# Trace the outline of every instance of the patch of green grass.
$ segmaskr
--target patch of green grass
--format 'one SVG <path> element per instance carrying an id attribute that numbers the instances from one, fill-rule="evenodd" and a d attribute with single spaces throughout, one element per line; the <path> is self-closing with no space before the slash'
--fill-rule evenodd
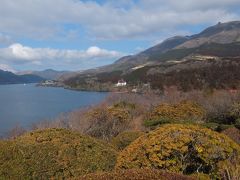
<path id="1" fill-rule="evenodd" d="M 123 132 L 119 134 L 115 137 L 111 141 L 114 146 L 116 146 L 117 149 L 122 150 L 139 137 L 145 134 L 145 133 L 138 131 L 126 131 L 128 132 Z"/>

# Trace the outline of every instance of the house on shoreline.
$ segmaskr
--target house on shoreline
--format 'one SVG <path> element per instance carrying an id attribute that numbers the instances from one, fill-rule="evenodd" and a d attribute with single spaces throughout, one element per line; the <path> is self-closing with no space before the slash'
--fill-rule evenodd
<path id="1" fill-rule="evenodd" d="M 121 80 L 120 79 L 116 85 L 118 87 L 122 87 L 127 85 L 127 82 L 122 79 Z"/>

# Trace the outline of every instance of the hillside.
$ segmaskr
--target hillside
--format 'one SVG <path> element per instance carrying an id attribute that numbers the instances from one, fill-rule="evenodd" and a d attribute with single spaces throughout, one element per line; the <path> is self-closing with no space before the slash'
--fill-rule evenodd
<path id="1" fill-rule="evenodd" d="M 30 75 L 32 74 L 24 75 L 17 75 L 11 72 L 0 70 L 0 84 L 12 84 L 29 83 L 36 83 L 41 81 L 45 79 L 43 78 L 42 78 L 36 75 Z"/>
<path id="2" fill-rule="evenodd" d="M 170 38 L 159 44 L 135 55 L 123 57 L 115 62 L 114 64 L 92 70 L 89 70 L 60 80 L 65 87 L 83 90 L 94 90 L 111 91 L 115 89 L 114 86 L 120 78 L 127 81 L 129 89 L 134 88 L 139 85 L 148 83 L 154 89 L 162 90 L 164 87 L 175 86 L 179 89 L 186 91 L 194 89 L 232 89 L 239 88 L 240 78 L 239 80 L 240 52 L 240 21 L 233 21 L 235 22 L 223 23 L 219 23 L 216 25 L 208 28 L 198 34 L 184 37 L 178 36 Z"/>
<path id="3" fill-rule="evenodd" d="M 51 69 L 45 69 L 47 70 L 39 71 L 25 71 L 19 72 L 16 74 L 21 75 L 35 75 L 40 77 L 44 79 L 53 80 L 55 80 L 59 78 L 63 75 L 70 73 L 71 72 L 65 71 L 58 71 Z"/>
<path id="4" fill-rule="evenodd" d="M 99 67 L 98 71 L 112 71 L 113 69 L 118 70 L 125 70 L 133 67 L 139 65 L 146 63 L 149 63 L 157 57 L 161 61 L 158 57 L 163 54 L 171 50 L 180 49 L 176 52 L 186 51 L 186 49 L 190 49 L 194 48 L 196 49 L 201 46 L 205 44 L 230 44 L 236 42 L 240 42 L 240 21 L 232 21 L 234 22 L 222 23 L 218 23 L 218 24 L 208 28 L 197 34 L 190 36 L 177 36 L 167 39 L 161 43 L 154 46 L 135 55 L 123 57 L 116 61 L 114 64 L 100 68 Z M 178 58 L 182 58 L 181 56 Z"/>

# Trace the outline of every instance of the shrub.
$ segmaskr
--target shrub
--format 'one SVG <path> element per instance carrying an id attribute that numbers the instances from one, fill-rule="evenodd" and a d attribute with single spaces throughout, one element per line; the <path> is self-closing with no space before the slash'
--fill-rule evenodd
<path id="1" fill-rule="evenodd" d="M 87 136 L 83 136 L 77 133 L 62 129 L 47 129 L 49 130 L 44 130 L 32 132 L 19 137 L 14 140 L 8 141 L 0 141 L 0 179 L 17 179 L 20 177 L 23 179 L 51 179 L 49 178 L 60 179 L 74 177 L 97 171 L 107 171 L 112 170 L 115 164 L 117 152 L 109 145 L 100 141 Z"/>
<path id="2" fill-rule="evenodd" d="M 164 118 L 162 117 L 157 118 L 159 119 L 152 120 L 154 119 L 150 120 L 145 120 L 144 122 L 144 126 L 154 128 L 159 125 L 170 123 L 175 122 L 173 120 L 165 117 Z"/>
<path id="3" fill-rule="evenodd" d="M 238 118 L 235 123 L 235 127 L 239 129 L 240 129 L 240 118 Z"/>
<path id="4" fill-rule="evenodd" d="M 222 165 L 223 169 L 222 167 L 221 174 L 221 178 L 225 180 L 239 180 L 240 174 L 240 160 L 238 157 L 238 159 L 232 162 L 228 162 Z"/>
<path id="5" fill-rule="evenodd" d="M 240 130 L 236 128 L 232 127 L 233 128 L 229 128 L 221 132 L 231 138 L 232 140 L 239 144 L 240 144 Z"/>
<path id="6" fill-rule="evenodd" d="M 139 138 L 132 143 L 120 153 L 117 160 L 116 169 L 146 168 L 153 168 L 160 169 L 187 174 L 201 173 L 208 174 L 212 177 L 220 176 L 220 172 L 223 164 L 225 164 L 229 161 L 238 158 L 240 155 L 240 147 L 230 139 L 223 134 L 218 133 L 206 128 L 202 128 L 192 125 L 182 125 L 176 124 L 174 125 L 165 125 Z"/>
<path id="7" fill-rule="evenodd" d="M 217 123 L 205 123 L 203 124 L 202 125 L 202 126 L 208 128 L 212 130 L 217 131 L 219 127 L 219 124 Z"/>
<path id="8" fill-rule="evenodd" d="M 240 103 L 234 103 L 231 108 L 229 113 L 231 117 L 232 116 L 235 120 L 236 119 L 240 118 Z"/>
<path id="9" fill-rule="evenodd" d="M 218 128 L 216 130 L 217 132 L 221 132 L 229 128 L 235 127 L 233 125 L 223 124 L 219 124 Z"/>
<path id="10" fill-rule="evenodd" d="M 130 132 L 125 132 L 121 133 L 112 139 L 112 144 L 117 147 L 118 150 L 122 150 L 126 147 L 132 142 L 142 135 L 144 135 L 144 133 L 139 131 L 128 131 Z"/>
<path id="11" fill-rule="evenodd" d="M 204 117 L 205 113 L 204 109 L 196 103 L 188 101 L 183 101 L 181 102 L 173 105 L 169 104 L 162 104 L 154 108 L 153 111 L 148 114 L 144 123 L 144 125 L 149 127 L 158 125 L 159 124 L 163 124 L 172 122 L 177 123 L 179 123 L 183 121 L 191 120 L 193 121 L 200 120 Z"/>
<path id="12" fill-rule="evenodd" d="M 110 106 L 96 108 L 87 113 L 88 118 L 90 123 L 90 126 L 86 133 L 94 137 L 100 138 L 106 140 L 108 140 L 116 136 L 120 133 L 129 129 L 130 128 L 130 124 L 133 119 L 133 116 L 136 106 L 133 104 L 125 102 L 120 102 L 114 104 Z"/>
<path id="13" fill-rule="evenodd" d="M 240 103 L 232 102 L 232 104 L 228 104 L 226 105 L 222 102 L 223 103 L 215 106 L 220 106 L 221 108 L 217 110 L 217 111 L 213 113 L 214 112 L 208 112 L 207 118 L 208 122 L 213 122 L 221 124 L 230 125 L 237 124 L 237 119 L 240 118 Z M 216 107 L 213 108 L 217 109 Z"/>
<path id="14" fill-rule="evenodd" d="M 154 169 L 132 169 L 128 170 L 124 170 L 109 172 L 100 173 L 90 174 L 84 176 L 79 178 L 81 180 L 95 180 L 93 179 L 100 180 L 151 180 L 194 180 L 195 178 L 190 177 L 179 174 L 161 171 Z"/>

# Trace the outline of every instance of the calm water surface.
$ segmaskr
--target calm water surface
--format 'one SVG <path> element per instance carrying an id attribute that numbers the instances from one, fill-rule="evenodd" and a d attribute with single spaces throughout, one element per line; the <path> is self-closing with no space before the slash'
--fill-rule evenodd
<path id="1" fill-rule="evenodd" d="M 85 107 L 90 105 L 95 104 L 103 100 L 107 95 L 107 93 L 93 92 L 87 92 L 73 91 L 60 88 L 36 87 L 35 84 L 28 84 L 26 85 L 21 84 L 17 85 L 0 85 L 0 137 L 9 130 L 18 124 L 24 127 L 29 128 L 34 123 L 46 119 L 57 117 L 61 113 L 72 111 L 81 107 Z"/>

